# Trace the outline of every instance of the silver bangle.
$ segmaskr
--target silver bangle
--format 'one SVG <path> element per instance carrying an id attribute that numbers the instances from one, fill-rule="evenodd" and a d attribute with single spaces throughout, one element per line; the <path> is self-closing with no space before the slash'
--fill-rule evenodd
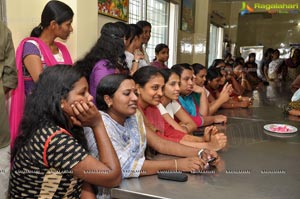
<path id="1" fill-rule="evenodd" d="M 200 158 L 202 158 L 202 153 L 203 153 L 205 149 L 201 149 L 200 151 L 199 149 L 198 156 Z"/>

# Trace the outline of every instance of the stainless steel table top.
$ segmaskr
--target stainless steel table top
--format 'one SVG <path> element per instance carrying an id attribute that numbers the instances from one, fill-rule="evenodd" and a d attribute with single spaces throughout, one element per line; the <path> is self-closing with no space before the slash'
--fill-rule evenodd
<path id="1" fill-rule="evenodd" d="M 112 197 L 119 198 L 176 198 L 180 199 L 197 198 L 207 198 L 214 199 L 221 198 L 268 199 L 281 198 L 300 199 L 300 140 L 299 131 L 295 133 L 284 136 L 266 131 L 264 130 L 263 125 L 271 123 L 285 123 L 300 128 L 299 118 L 295 117 L 288 117 L 282 113 L 282 106 L 287 103 L 291 95 L 286 89 L 269 96 L 266 95 L 267 89 L 273 89 L 268 87 L 263 90 L 254 93 L 254 107 L 249 109 L 221 110 L 220 112 L 229 116 L 228 124 L 224 125 L 218 125 L 218 128 L 226 133 L 228 137 L 228 147 L 219 153 L 222 159 L 222 164 L 208 173 L 188 174 L 188 182 L 176 182 L 157 179 L 157 175 L 123 180 L 120 187 L 112 190 Z M 283 89 L 275 85 L 275 89 Z"/>

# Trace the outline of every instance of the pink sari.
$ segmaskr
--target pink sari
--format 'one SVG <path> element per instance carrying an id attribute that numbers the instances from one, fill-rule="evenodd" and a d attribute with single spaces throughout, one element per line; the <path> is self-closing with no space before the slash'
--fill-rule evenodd
<path id="1" fill-rule="evenodd" d="M 12 91 L 11 98 L 11 104 L 9 120 L 10 125 L 11 141 L 11 149 L 13 148 L 14 142 L 18 134 L 19 127 L 23 114 L 25 102 L 25 98 L 24 81 L 22 69 L 23 63 L 23 56 L 22 58 L 23 51 L 23 47 L 26 41 L 33 40 L 37 42 L 39 46 L 40 51 L 44 58 L 44 61 L 48 67 L 58 64 L 52 53 L 50 49 L 43 41 L 38 38 L 33 37 L 29 37 L 22 40 L 16 52 L 16 62 L 18 73 L 18 85 L 16 89 Z M 72 60 L 70 55 L 66 47 L 62 44 L 56 41 L 55 43 L 61 52 L 63 56 L 65 64 L 72 64 Z"/>

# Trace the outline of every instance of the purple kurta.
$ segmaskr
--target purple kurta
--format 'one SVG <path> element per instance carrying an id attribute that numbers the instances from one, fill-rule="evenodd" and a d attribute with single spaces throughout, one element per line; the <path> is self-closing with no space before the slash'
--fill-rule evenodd
<path id="1" fill-rule="evenodd" d="M 113 68 L 107 68 L 107 66 L 109 63 L 109 61 L 104 59 L 103 59 L 99 61 L 98 61 L 95 65 L 90 75 L 89 85 L 90 87 L 90 92 L 91 94 L 94 98 L 94 103 L 96 100 L 96 90 L 99 83 L 101 79 L 108 75 L 117 73 L 118 70 Z"/>

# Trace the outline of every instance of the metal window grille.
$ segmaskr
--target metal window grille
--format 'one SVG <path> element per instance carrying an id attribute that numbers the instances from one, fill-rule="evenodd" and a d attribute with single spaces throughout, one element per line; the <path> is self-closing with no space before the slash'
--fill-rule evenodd
<path id="1" fill-rule="evenodd" d="M 150 61 L 154 59 L 155 55 L 154 49 L 157 44 L 162 43 L 168 44 L 169 26 L 169 8 L 170 4 L 166 1 L 162 0 L 130 0 L 129 9 L 129 23 L 135 23 L 141 20 L 145 20 L 151 23 L 152 27 L 151 33 L 151 37 L 147 46 L 147 52 L 149 56 Z"/>

